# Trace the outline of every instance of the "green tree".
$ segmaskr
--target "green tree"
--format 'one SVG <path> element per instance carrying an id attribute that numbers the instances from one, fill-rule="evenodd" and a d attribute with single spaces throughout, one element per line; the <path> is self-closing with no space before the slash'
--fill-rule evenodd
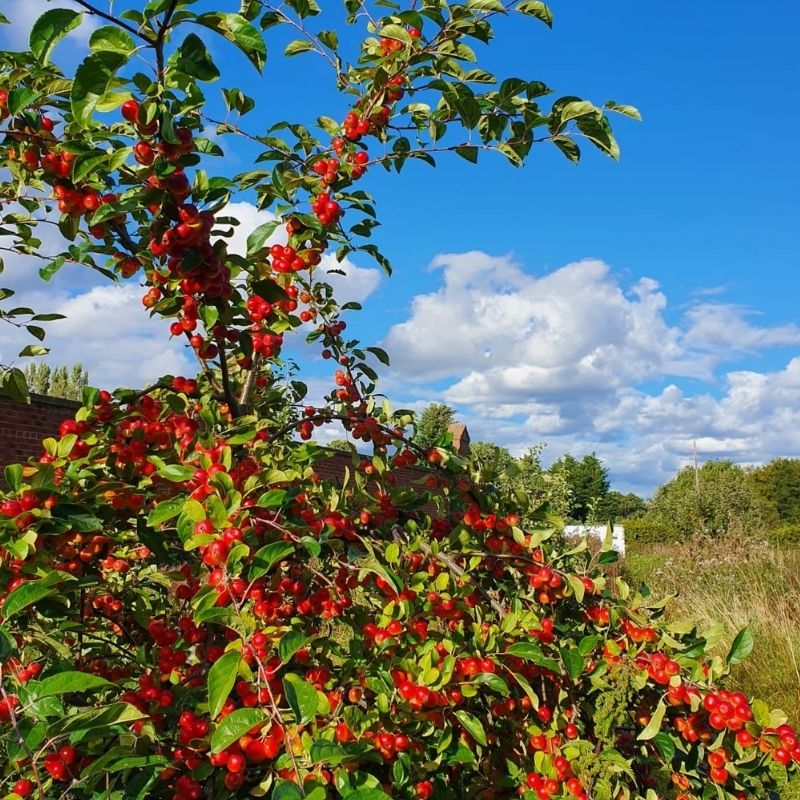
<path id="1" fill-rule="evenodd" d="M 328 442 L 326 446 L 331 449 L 339 450 L 344 451 L 352 451 L 353 447 L 352 443 L 344 439 L 334 439 Z"/>
<path id="2" fill-rule="evenodd" d="M 561 475 L 569 487 L 570 497 L 568 508 L 568 518 L 578 522 L 585 522 L 598 517 L 600 509 L 609 491 L 608 470 L 594 453 L 586 455 L 579 461 L 569 453 L 551 464 L 550 473 L 554 475 Z"/>
<path id="3" fill-rule="evenodd" d="M 515 460 L 508 449 L 491 442 L 481 440 L 470 443 L 470 466 L 481 484 L 496 484 L 503 479 L 504 475 L 514 467 Z"/>
<path id="4" fill-rule="evenodd" d="M 717 536 L 735 528 L 754 535 L 762 533 L 778 521 L 773 507 L 758 494 L 744 469 L 728 460 L 707 461 L 697 471 L 691 466 L 684 467 L 676 477 L 659 487 L 651 501 L 647 517 L 663 528 L 674 531 L 676 537 L 687 537 L 697 534 Z"/>
<path id="5" fill-rule="evenodd" d="M 455 410 L 447 404 L 430 403 L 419 415 L 414 440 L 420 448 L 428 449 L 441 440 L 455 420 Z"/>
<path id="6" fill-rule="evenodd" d="M 558 516 L 565 517 L 569 510 L 570 489 L 562 475 L 549 473 L 542 469 L 540 458 L 544 445 L 537 445 L 530 448 L 522 457 L 514 458 L 508 449 L 490 442 L 480 441 L 471 444 L 471 466 L 476 479 L 479 483 L 493 485 L 510 497 L 524 498 L 527 507 L 534 511 L 546 503 L 552 513 Z"/>
<path id="7" fill-rule="evenodd" d="M 598 505 L 597 513 L 600 520 L 605 521 L 610 519 L 619 520 L 643 517 L 647 510 L 647 504 L 645 500 L 634 493 L 623 493 L 616 491 L 610 491 Z"/>
<path id="8" fill-rule="evenodd" d="M 70 368 L 63 366 L 58 366 L 53 369 L 47 364 L 43 362 L 29 364 L 24 371 L 25 377 L 30 391 L 38 394 L 72 400 L 80 400 L 84 389 L 88 384 L 88 373 L 80 363 L 73 364 Z"/>
<path id="9" fill-rule="evenodd" d="M 774 508 L 782 524 L 800 524 L 800 459 L 779 458 L 772 461 L 768 464 L 751 471 L 749 476 L 751 484 L 761 499 Z"/>

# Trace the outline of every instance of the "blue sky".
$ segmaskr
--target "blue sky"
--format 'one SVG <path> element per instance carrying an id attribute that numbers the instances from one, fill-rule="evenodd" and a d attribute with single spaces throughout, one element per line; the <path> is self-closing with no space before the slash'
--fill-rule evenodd
<path id="1" fill-rule="evenodd" d="M 521 170 L 488 156 L 476 167 L 459 160 L 441 159 L 437 171 L 414 163 L 399 176 L 370 175 L 366 187 L 376 195 L 382 224 L 375 237 L 396 266 L 393 278 L 380 280 L 363 258 L 354 258 L 348 292 L 368 300 L 350 325 L 368 343 L 386 342 L 395 361 L 384 386 L 395 401 L 420 407 L 430 400 L 451 402 L 476 438 L 492 438 L 519 452 L 539 441 L 548 442 L 547 458 L 595 450 L 609 465 L 616 486 L 647 493 L 689 459 L 694 439 L 702 457 L 727 457 L 750 464 L 781 455 L 799 455 L 800 330 L 796 325 L 800 262 L 800 161 L 795 144 L 800 116 L 796 38 L 800 9 L 795 3 L 773 2 L 761 13 L 744 1 L 656 5 L 627 1 L 613 4 L 552 2 L 555 29 L 517 19 L 499 24 L 497 44 L 480 54 L 494 73 L 543 80 L 560 93 L 635 104 L 645 117 L 642 125 L 620 117 L 614 123 L 623 150 L 620 164 L 589 151 L 578 168 L 544 145 Z M 263 81 L 221 41 L 213 52 L 263 107 L 245 118 L 247 128 L 258 130 L 279 115 L 310 122 L 318 113 L 339 116 L 342 108 L 323 65 L 309 55 L 283 60 L 280 31 L 268 44 L 271 54 Z M 128 332 L 139 355 L 125 363 L 109 362 L 102 346 L 79 341 L 80 323 L 52 331 L 53 361 L 85 359 L 96 382 L 143 381 L 145 369 L 178 369 L 184 354 L 165 355 L 161 346 L 137 331 L 142 319 L 131 316 Z M 135 297 L 67 273 L 44 295 L 19 272 L 20 288 L 36 298 L 66 307 L 75 314 L 108 312 L 118 321 Z M 8 0 L 18 26 L 0 34 L 18 45 L 39 1 Z M 59 57 L 66 66 L 81 53 L 80 35 L 62 47 Z M 239 147 L 224 169 L 245 169 L 246 151 Z M 321 387 L 326 370 L 316 361 L 308 372 Z"/>

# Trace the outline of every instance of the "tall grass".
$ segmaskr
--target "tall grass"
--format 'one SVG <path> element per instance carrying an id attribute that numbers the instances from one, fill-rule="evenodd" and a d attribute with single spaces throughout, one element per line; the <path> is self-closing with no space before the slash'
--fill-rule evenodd
<path id="1" fill-rule="evenodd" d="M 633 546 L 623 565 L 623 572 L 631 583 L 645 582 L 656 596 L 677 595 L 666 608 L 670 619 L 690 619 L 704 630 L 720 623 L 725 631 L 715 652 L 724 656 L 737 632 L 747 624 L 756 639 L 753 653 L 745 662 L 734 667 L 731 682 L 750 695 L 758 697 L 785 711 L 793 723 L 800 724 L 800 548 L 778 549 L 739 534 L 713 539 L 697 539 L 680 543 Z"/>

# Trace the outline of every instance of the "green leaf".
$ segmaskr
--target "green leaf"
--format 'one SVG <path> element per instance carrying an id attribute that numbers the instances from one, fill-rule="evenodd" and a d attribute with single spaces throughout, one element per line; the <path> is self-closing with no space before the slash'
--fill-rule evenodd
<path id="1" fill-rule="evenodd" d="M 54 507 L 51 513 L 54 519 L 58 519 L 64 521 L 75 531 L 83 533 L 89 533 L 102 530 L 103 524 L 100 520 L 80 505 L 69 503 L 60 503 Z"/>
<path id="2" fill-rule="evenodd" d="M 242 16 L 237 14 L 212 12 L 198 16 L 194 21 L 215 31 L 237 46 L 247 57 L 259 72 L 263 69 L 267 55 L 265 43 L 259 31 Z"/>
<path id="3" fill-rule="evenodd" d="M 92 51 L 97 52 L 111 52 L 120 54 L 127 58 L 134 53 L 136 49 L 136 45 L 129 33 L 115 25 L 108 25 L 96 29 L 92 34 L 89 41 L 89 45 Z"/>
<path id="4" fill-rule="evenodd" d="M 287 542 L 273 542 L 263 547 L 254 554 L 249 576 L 251 580 L 262 576 L 268 572 L 276 563 L 291 555 L 294 551 L 294 544 Z"/>
<path id="5" fill-rule="evenodd" d="M 45 580 L 39 580 L 25 582 L 8 594 L 0 607 L 0 611 L 6 621 L 27 607 L 45 598 L 56 594 L 56 590 Z"/>
<path id="6" fill-rule="evenodd" d="M 4 628 L 0 626 L 0 664 L 4 664 L 16 650 L 16 644 L 14 639 L 8 631 Z"/>
<path id="7" fill-rule="evenodd" d="M 168 464 L 158 469 L 157 474 L 167 480 L 173 482 L 183 482 L 189 480 L 194 473 L 194 468 L 175 464 Z"/>
<path id="8" fill-rule="evenodd" d="M 510 693 L 509 688 L 505 680 L 497 674 L 491 673 L 480 673 L 473 679 L 472 683 L 486 686 L 492 690 L 504 696 L 508 696 Z"/>
<path id="9" fill-rule="evenodd" d="M 175 55 L 175 66 L 181 71 L 199 80 L 208 82 L 215 81 L 220 77 L 220 73 L 203 42 L 196 34 L 189 34 L 179 47 Z"/>
<path id="10" fill-rule="evenodd" d="M 217 725 L 211 738 L 211 751 L 214 755 L 225 749 L 253 728 L 261 725 L 269 719 L 268 714 L 259 708 L 240 708 L 225 717 Z"/>
<path id="11" fill-rule="evenodd" d="M 396 40 L 408 44 L 412 42 L 411 37 L 407 29 L 402 26 L 395 24 L 389 24 L 381 28 L 378 35 L 382 38 L 386 38 Z"/>
<path id="12" fill-rule="evenodd" d="M 109 706 L 89 709 L 74 716 L 64 718 L 54 725 L 51 730 L 53 734 L 63 734 L 72 732 L 93 730 L 120 724 L 129 723 L 148 716 L 129 703 L 116 703 Z"/>
<path id="13" fill-rule="evenodd" d="M 32 357 L 44 355 L 50 351 L 42 345 L 30 344 L 27 345 L 19 352 L 18 357 Z"/>
<path id="14" fill-rule="evenodd" d="M 305 39 L 298 39 L 290 42 L 286 47 L 283 54 L 289 57 L 315 49 L 313 43 Z"/>
<path id="15" fill-rule="evenodd" d="M 516 7 L 516 10 L 526 15 L 536 18 L 545 23 L 548 27 L 552 28 L 553 22 L 553 16 L 551 10 L 545 3 L 538 0 L 526 0 Z"/>
<path id="16" fill-rule="evenodd" d="M 13 89 L 8 93 L 7 104 L 7 111 L 10 116 L 14 116 L 27 108 L 35 101 L 42 97 L 42 93 L 24 87 L 22 88 Z"/>
<path id="17" fill-rule="evenodd" d="M 580 159 L 580 150 L 577 144 L 568 136 L 561 135 L 553 137 L 552 141 L 567 158 L 574 163 L 578 163 Z"/>
<path id="18" fill-rule="evenodd" d="M 307 639 L 300 631 L 290 631 L 282 637 L 279 643 L 278 649 L 281 660 L 284 664 L 288 663 L 296 652 L 303 647 Z"/>
<path id="19" fill-rule="evenodd" d="M 462 146 L 455 147 L 455 152 L 470 163 L 477 163 L 478 159 L 478 148 L 475 146 L 469 146 L 466 145 Z"/>
<path id="20" fill-rule="evenodd" d="M 638 109 L 634 106 L 622 104 L 618 104 L 613 101 L 609 101 L 604 104 L 605 108 L 638 121 L 642 121 L 642 116 Z"/>
<path id="21" fill-rule="evenodd" d="M 567 578 L 575 596 L 577 602 L 582 603 L 585 595 L 585 586 L 579 577 L 575 575 L 569 574 Z"/>
<path id="22" fill-rule="evenodd" d="M 532 662 L 553 672 L 560 673 L 560 666 L 557 661 L 544 655 L 540 647 L 536 644 L 532 642 L 517 642 L 509 647 L 504 654 L 518 657 Z"/>
<path id="23" fill-rule="evenodd" d="M 585 663 L 584 659 L 577 648 L 569 647 L 565 647 L 560 650 L 567 672 L 573 681 L 579 678 L 583 671 Z"/>
<path id="24" fill-rule="evenodd" d="M 5 395 L 17 402 L 28 403 L 30 398 L 26 380 L 24 373 L 19 368 L 15 367 L 4 371 L 0 368 L 0 393 Z"/>
<path id="25" fill-rule="evenodd" d="M 22 466 L 19 464 L 9 464 L 4 469 L 4 478 L 7 485 L 13 492 L 18 492 L 21 486 L 22 480 Z"/>
<path id="26" fill-rule="evenodd" d="M 725 661 L 730 665 L 734 665 L 742 662 L 749 656 L 753 649 L 754 645 L 754 640 L 751 632 L 748 627 L 743 627 L 735 637 Z"/>
<path id="27" fill-rule="evenodd" d="M 662 699 L 660 700 L 647 726 L 641 731 L 637 737 L 638 740 L 648 740 L 653 739 L 659 733 L 664 716 L 666 711 L 666 707 Z"/>
<path id="28" fill-rule="evenodd" d="M 105 688 L 114 687 L 112 683 L 95 675 L 76 671 L 65 671 L 36 682 L 31 682 L 25 687 L 34 699 L 40 699 L 44 697 L 60 695 L 73 692 L 79 692 Z"/>
<path id="29" fill-rule="evenodd" d="M 273 509 L 282 507 L 283 504 L 288 494 L 286 490 L 282 489 L 274 489 L 266 492 L 260 496 L 257 502 L 257 506 L 264 508 L 268 508 Z"/>
<path id="30" fill-rule="evenodd" d="M 336 743 L 325 740 L 317 740 L 311 745 L 310 752 L 312 763 L 319 763 L 324 762 L 332 766 L 339 764 L 346 759 L 348 754 L 346 750 Z"/>
<path id="31" fill-rule="evenodd" d="M 371 353 L 384 365 L 389 366 L 390 364 L 390 360 L 388 355 L 386 351 L 379 347 L 371 346 L 366 348 L 367 351 Z"/>
<path id="32" fill-rule="evenodd" d="M 264 223 L 251 232 L 247 239 L 247 255 L 250 256 L 256 253 L 262 249 L 269 238 L 280 225 L 282 220 L 276 219 Z"/>
<path id="33" fill-rule="evenodd" d="M 294 713 L 297 724 L 306 724 L 316 717 L 319 701 L 316 689 L 309 683 L 293 673 L 288 673 L 284 678 L 283 683 L 286 699 Z"/>
<path id="34" fill-rule="evenodd" d="M 339 41 L 337 33 L 333 29 L 319 32 L 319 40 L 327 47 L 335 51 L 339 45 Z"/>
<path id="35" fill-rule="evenodd" d="M 653 737 L 653 742 L 659 750 L 662 756 L 666 762 L 670 762 L 672 759 L 676 751 L 676 746 L 669 734 L 665 733 L 659 733 Z"/>
<path id="36" fill-rule="evenodd" d="M 461 723 L 464 728 L 472 737 L 479 744 L 486 746 L 487 742 L 485 731 L 480 721 L 465 710 L 457 710 L 455 715 Z"/>
<path id="37" fill-rule="evenodd" d="M 58 256 L 49 263 L 39 268 L 39 276 L 45 281 L 49 281 L 61 268 L 64 264 L 66 260 L 65 256 Z"/>
<path id="38" fill-rule="evenodd" d="M 390 800 L 392 799 L 381 790 L 376 788 L 363 788 L 347 794 L 347 800 Z"/>
<path id="39" fill-rule="evenodd" d="M 81 773 L 81 778 L 85 779 L 103 773 L 111 773 L 129 769 L 140 770 L 148 767 L 159 768 L 166 766 L 170 763 L 165 757 L 161 756 L 143 755 L 145 756 L 130 755 L 128 749 L 124 747 L 118 747 L 106 752 L 101 756 L 92 761 Z"/>
<path id="40" fill-rule="evenodd" d="M 40 16 L 33 25 L 30 32 L 29 41 L 30 52 L 41 62 L 46 63 L 49 59 L 52 51 L 56 44 L 70 32 L 80 25 L 83 14 L 69 9 L 51 9 Z"/>
<path id="41" fill-rule="evenodd" d="M 166 521 L 178 516 L 182 511 L 184 504 L 184 498 L 172 498 L 161 502 L 156 505 L 148 516 L 147 521 L 148 526 L 155 527 Z"/>
<path id="42" fill-rule="evenodd" d="M 271 796 L 271 800 L 302 800 L 304 797 L 304 793 L 297 784 L 289 781 L 282 780 L 277 782 Z"/>
<path id="43" fill-rule="evenodd" d="M 468 0 L 467 4 L 467 8 L 475 11 L 494 12 L 505 13 L 505 7 L 501 0 Z"/>
<path id="44" fill-rule="evenodd" d="M 235 684 L 241 657 L 240 653 L 236 651 L 230 651 L 225 653 L 213 664 L 208 673 L 208 691 L 209 713 L 212 719 L 216 719 L 219 714 Z"/>
<path id="45" fill-rule="evenodd" d="M 71 106 L 73 115 L 77 123 L 84 128 L 88 127 L 90 123 L 97 104 L 106 92 L 118 69 L 127 61 L 127 57 L 120 53 L 107 51 L 100 51 L 88 56 L 77 69 L 71 91 Z"/>

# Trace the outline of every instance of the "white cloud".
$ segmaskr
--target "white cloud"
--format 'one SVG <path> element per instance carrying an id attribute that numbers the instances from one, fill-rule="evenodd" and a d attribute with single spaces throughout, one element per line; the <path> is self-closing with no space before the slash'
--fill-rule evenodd
<path id="1" fill-rule="evenodd" d="M 147 313 L 141 304 L 142 288 L 131 284 L 121 286 L 106 284 L 74 296 L 50 297 L 48 310 L 65 315 L 66 319 L 50 323 L 45 344 L 52 350 L 47 359 L 51 364 L 69 364 L 80 362 L 87 368 L 92 382 L 105 388 L 124 386 L 142 387 L 164 374 L 194 374 L 196 368 L 185 347 L 177 342 L 169 342 L 168 323 L 147 319 Z M 20 332 L 10 336 L 4 331 L 0 353 L 0 361 L 8 363 L 22 346 L 34 340 Z"/>
<path id="2" fill-rule="evenodd" d="M 655 281 L 645 278 L 626 291 L 608 266 L 597 260 L 579 261 L 538 277 L 525 272 L 515 259 L 472 252 L 438 256 L 431 267 L 442 270 L 441 286 L 437 291 L 414 298 L 407 321 L 391 327 L 383 343 L 392 357 L 394 393 L 449 402 L 469 425 L 473 439 L 487 438 L 507 446 L 519 455 L 536 442 L 547 440 L 551 459 L 567 451 L 579 454 L 595 451 L 607 461 L 618 484 L 646 492 L 691 459 L 694 441 L 702 458 L 729 457 L 746 464 L 800 452 L 800 410 L 795 409 L 800 383 L 800 359 L 792 360 L 784 370 L 768 373 L 741 370 L 720 374 L 721 365 L 770 347 L 800 344 L 800 329 L 793 325 L 756 326 L 749 308 L 720 302 L 701 302 L 689 308 L 677 323 L 667 323 L 668 300 Z M 680 387 L 681 379 L 693 379 L 694 393 Z M 661 389 L 645 391 L 650 384 L 667 384 Z"/>
<path id="3" fill-rule="evenodd" d="M 757 351 L 765 347 L 784 345 L 795 345 L 800 343 L 800 327 L 790 324 L 769 328 L 752 326 L 746 318 L 755 316 L 755 312 L 743 306 L 716 302 L 699 304 L 689 310 L 686 315 L 689 327 L 683 338 L 684 344 L 689 347 L 707 350 L 726 348 L 735 352 Z"/>

